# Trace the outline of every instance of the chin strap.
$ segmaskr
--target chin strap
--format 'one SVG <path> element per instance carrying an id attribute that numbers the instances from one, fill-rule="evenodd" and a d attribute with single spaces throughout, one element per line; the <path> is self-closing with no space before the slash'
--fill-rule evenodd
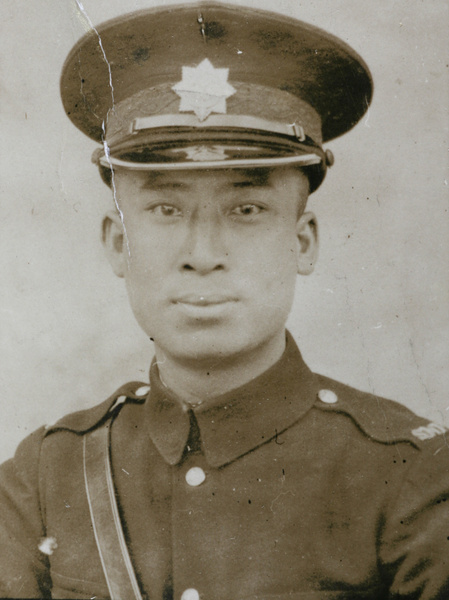
<path id="1" fill-rule="evenodd" d="M 117 504 L 110 461 L 110 429 L 113 419 L 109 419 L 96 429 L 85 434 L 83 440 L 83 462 L 85 486 L 94 534 L 111 600 L 143 600 L 140 590 L 132 564 L 124 535 Z"/>

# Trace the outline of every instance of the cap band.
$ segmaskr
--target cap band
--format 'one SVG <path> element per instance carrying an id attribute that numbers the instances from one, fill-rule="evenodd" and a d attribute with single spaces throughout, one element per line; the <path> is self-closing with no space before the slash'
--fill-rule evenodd
<path id="1" fill-rule="evenodd" d="M 302 126 L 297 123 L 281 123 L 247 115 L 212 115 L 202 122 L 193 115 L 185 114 L 163 114 L 135 118 L 130 126 L 126 138 L 119 134 L 104 141 L 103 147 L 94 152 L 92 160 L 106 168 L 119 167 L 135 170 L 189 170 L 193 169 L 266 167 L 270 166 L 295 165 L 307 166 L 325 164 L 325 156 L 322 148 L 307 137 Z"/>
<path id="2" fill-rule="evenodd" d="M 237 128 L 259 130 L 294 137 L 300 142 L 304 142 L 306 138 L 303 127 L 297 123 L 282 123 L 245 115 L 212 115 L 203 121 L 199 121 L 194 115 L 184 114 L 164 114 L 154 116 L 135 118 L 131 125 L 130 132 L 135 133 L 142 130 L 171 127 L 214 128 L 221 128 L 232 129 Z M 111 146 L 115 143 L 112 138 L 109 142 Z"/>

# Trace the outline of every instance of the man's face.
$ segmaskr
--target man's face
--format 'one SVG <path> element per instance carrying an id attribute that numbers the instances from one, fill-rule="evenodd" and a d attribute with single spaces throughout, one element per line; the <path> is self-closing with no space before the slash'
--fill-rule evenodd
<path id="1" fill-rule="evenodd" d="M 131 305 L 139 324 L 159 350 L 178 360 L 235 359 L 284 335 L 284 327 L 292 304 L 297 272 L 306 274 L 312 270 L 315 257 L 316 235 L 314 217 L 309 213 L 301 214 L 308 192 L 308 182 L 303 173 L 292 168 L 273 169 L 155 172 L 117 171 L 115 176 L 116 198 L 121 215 L 109 213 L 104 222 L 104 240 L 116 274 L 125 278 Z"/>

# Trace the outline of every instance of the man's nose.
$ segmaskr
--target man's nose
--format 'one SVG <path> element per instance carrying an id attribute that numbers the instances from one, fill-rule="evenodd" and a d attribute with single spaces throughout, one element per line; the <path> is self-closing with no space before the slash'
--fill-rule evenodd
<path id="1" fill-rule="evenodd" d="M 225 234 L 219 218 L 200 218 L 194 219 L 189 223 L 185 241 L 182 251 L 181 260 L 181 268 L 185 271 L 191 270 L 203 274 L 226 269 L 228 262 L 228 252 L 226 251 Z"/>

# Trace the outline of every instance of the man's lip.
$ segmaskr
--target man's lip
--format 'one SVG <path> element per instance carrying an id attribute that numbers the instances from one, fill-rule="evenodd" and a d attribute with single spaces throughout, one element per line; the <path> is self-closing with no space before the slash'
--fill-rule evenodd
<path id="1" fill-rule="evenodd" d="M 177 304 L 186 304 L 194 306 L 206 306 L 223 304 L 229 302 L 235 302 L 239 299 L 236 297 L 231 295 L 215 294 L 198 294 L 184 294 L 180 296 L 173 298 L 172 303 Z"/>

